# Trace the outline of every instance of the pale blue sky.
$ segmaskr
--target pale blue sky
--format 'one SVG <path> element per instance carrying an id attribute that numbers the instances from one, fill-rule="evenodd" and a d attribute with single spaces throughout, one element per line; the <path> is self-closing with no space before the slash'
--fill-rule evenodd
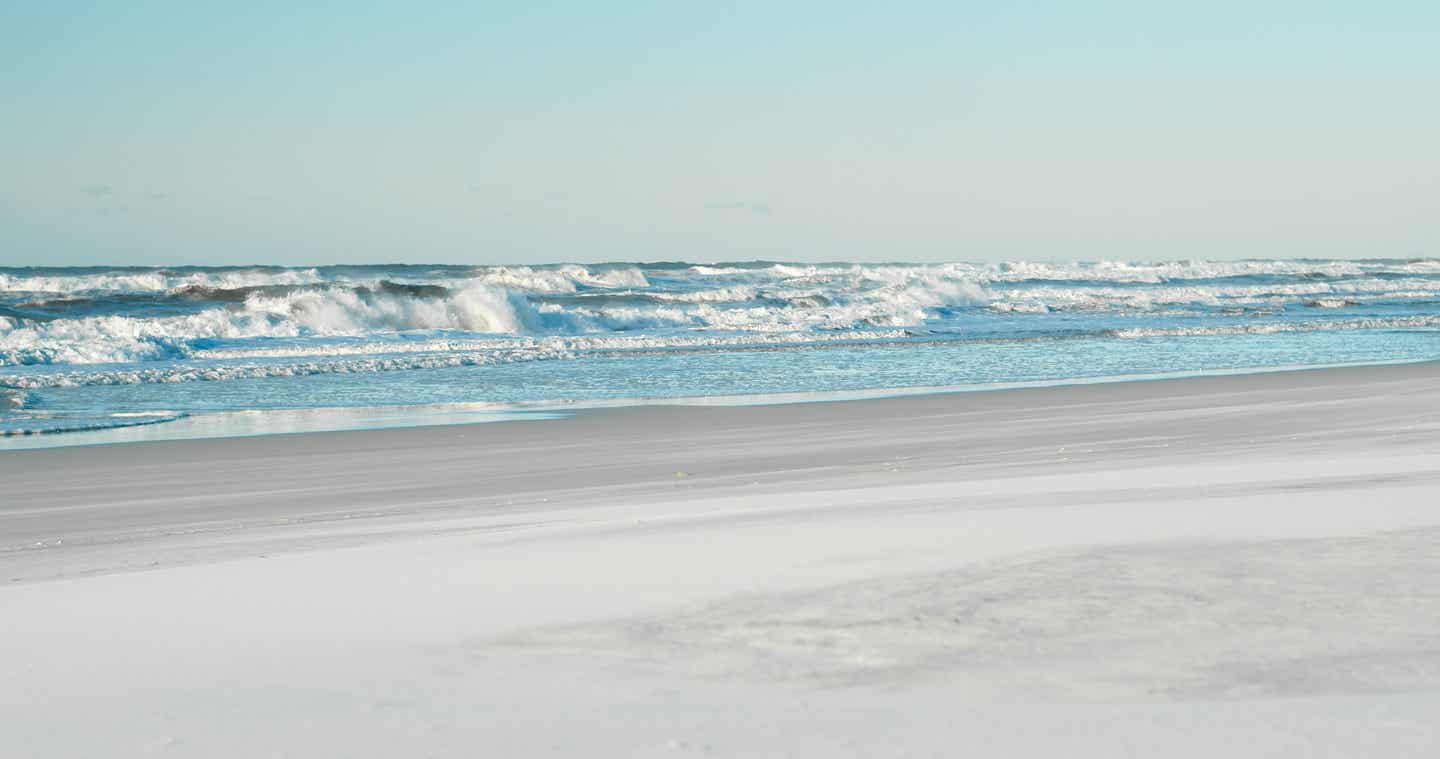
<path id="1" fill-rule="evenodd" d="M 250 2 L 6 3 L 0 16 L 0 265 L 121 263 L 519 262 L 682 259 L 890 260 L 1440 255 L 1440 2 L 1243 2 L 1171 3 L 737 2 L 310 3 Z"/>

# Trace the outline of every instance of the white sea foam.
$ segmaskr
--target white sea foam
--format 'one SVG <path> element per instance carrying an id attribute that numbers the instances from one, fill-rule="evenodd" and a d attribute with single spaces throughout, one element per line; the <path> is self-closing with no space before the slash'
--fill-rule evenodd
<path id="1" fill-rule="evenodd" d="M 405 405 L 431 400 L 556 404 L 591 401 L 620 387 L 656 397 L 841 392 L 937 383 L 993 387 L 1014 380 L 1072 381 L 1078 378 L 1191 370 L 1199 356 L 1211 372 L 1233 367 L 1434 359 L 1433 333 L 1440 330 L 1440 260 L 1308 261 L 866 264 L 442 266 L 209 269 L 32 270 L 0 268 L 0 431 L 9 434 L 71 430 L 169 418 L 144 416 L 150 408 L 205 411 L 278 406 L 304 408 L 344 401 Z M 220 392 L 186 384 L 234 381 Z M 1162 338 L 1165 350 L 1144 347 L 1144 338 Z M 398 379 L 385 373 L 436 370 Z"/>
<path id="2" fill-rule="evenodd" d="M 1110 261 L 1071 263 L 1016 262 L 999 264 L 983 275 L 993 281 L 1017 282 L 1029 280 L 1080 281 L 1155 284 L 1179 280 L 1214 279 L 1263 276 L 1307 276 L 1336 277 L 1361 275 L 1369 271 L 1386 270 L 1385 266 L 1356 261 L 1243 260 L 1230 261 L 1116 262 Z"/>
<path id="3" fill-rule="evenodd" d="M 1293 308 L 1358 309 L 1366 304 L 1440 301 L 1440 261 L 1304 261 L 880 264 L 782 264 L 674 267 L 647 272 L 639 265 L 304 269 L 134 270 L 78 274 L 42 272 L 0 274 L 0 293 L 15 294 L 0 303 L 0 365 L 73 365 L 157 361 L 226 355 L 240 357 L 269 349 L 318 356 L 350 356 L 347 337 L 369 346 L 358 354 L 498 351 L 549 339 L 572 338 L 572 350 L 581 338 L 640 338 L 658 346 L 682 345 L 692 335 L 743 343 L 783 339 L 822 340 L 835 333 L 938 326 L 953 331 L 947 320 L 972 311 L 1034 329 L 1044 314 L 1082 317 L 1088 312 L 1152 319 L 1180 316 L 1218 319 L 1282 314 Z M 86 300 L 44 301 L 44 293 L 104 300 L 93 293 L 176 291 L 186 297 L 151 301 L 149 312 L 118 298 L 87 312 Z M 433 332 L 464 332 L 450 348 L 409 349 L 395 336 L 410 335 L 422 343 Z M 1259 323 L 1243 329 L 1285 331 L 1290 327 Z M 1135 330 L 1168 329 L 1165 325 L 1140 324 Z M 1313 329 L 1348 329 L 1329 321 Z M 210 290 L 229 291 L 206 302 Z"/>
<path id="4" fill-rule="evenodd" d="M 1138 338 L 1172 336 L 1206 336 L 1252 334 L 1273 334 L 1295 332 L 1376 330 L 1427 330 L 1440 328 L 1440 316 L 1429 315 L 1404 317 L 1339 320 L 1322 320 L 1291 322 L 1270 322 L 1198 327 L 1172 327 L 1119 329 L 1107 331 L 1110 335 L 1122 338 Z"/>
<path id="5" fill-rule="evenodd" d="M 260 270 L 227 270 L 204 272 L 175 273 L 162 270 L 72 275 L 47 275 L 19 276 L 0 273 L 0 292 L 24 292 L 64 294 L 110 292 L 160 292 L 190 288 L 231 289 L 262 286 L 311 284 L 321 282 L 322 278 L 317 269 Z"/>
<path id="6" fill-rule="evenodd" d="M 667 292 L 637 293 L 630 291 L 626 294 L 642 294 L 650 298 L 661 301 L 688 303 L 715 302 L 743 302 L 753 300 L 758 297 L 758 289 L 753 286 L 734 286 L 725 288 L 701 290 L 689 292 Z"/>
<path id="7" fill-rule="evenodd" d="M 336 287 L 298 290 L 275 296 L 252 294 L 238 307 L 215 307 L 193 314 L 147 318 L 111 315 L 14 324 L 0 331 L 0 364 L 81 364 L 126 362 L 190 356 L 198 340 L 358 335 L 409 330 L 454 330 L 515 334 L 539 328 L 538 314 L 523 297 L 484 285 L 475 284 L 440 298 L 424 298 L 398 293 L 367 291 Z"/>
<path id="8" fill-rule="evenodd" d="M 1416 299 L 1440 297 L 1440 283 L 1422 279 L 1367 279 L 1334 282 L 1323 281 L 1248 285 L 1164 285 L 1139 289 L 1109 286 L 1032 286 L 1002 291 L 992 290 L 997 298 L 989 305 L 996 310 L 1040 312 L 1062 310 L 1119 310 L 1142 311 L 1179 305 L 1229 306 L 1298 303 L 1305 301 L 1329 301 L 1333 295 L 1340 300 Z"/>
<path id="9" fill-rule="evenodd" d="M 252 295 L 243 303 L 245 314 L 266 316 L 273 322 L 294 323 L 298 331 L 319 335 L 353 335 L 382 331 L 450 329 L 494 333 L 519 333 L 539 328 L 537 314 L 523 297 L 492 286 L 472 284 L 439 298 L 417 297 L 413 295 L 342 288 L 308 289 L 293 291 L 278 296 Z"/>
<path id="10" fill-rule="evenodd" d="M 389 356 L 339 360 L 322 360 L 282 363 L 246 363 L 215 365 L 182 364 L 94 371 L 74 371 L 34 375 L 0 376 L 0 381 L 17 389 L 37 390 L 47 388 L 145 384 L 168 384 L 207 381 L 308 376 L 326 374 L 364 374 L 407 370 L 490 365 L 561 358 L 567 355 L 562 351 L 520 350 L 493 351 Z"/>
<path id="11" fill-rule="evenodd" d="M 1062 262 L 1022 261 L 987 264 L 961 262 L 929 265 L 892 264 L 861 265 L 853 264 L 828 264 L 800 265 L 780 263 L 762 267 L 712 266 L 696 265 L 689 268 L 687 273 L 707 277 L 738 277 L 759 280 L 771 280 L 829 278 L 843 275 L 882 278 L 901 272 L 923 270 L 951 277 L 969 279 L 980 283 L 991 282 L 1015 283 L 1029 281 L 1097 282 L 1153 284 L 1182 280 L 1220 279 L 1243 277 L 1310 277 L 1333 278 L 1381 273 L 1402 274 L 1440 274 L 1440 261 L 1264 260 L 1216 261 L 1184 260 L 1163 262 L 1124 262 L 1118 261 Z"/>
<path id="12" fill-rule="evenodd" d="M 688 269 L 690 273 L 701 276 L 728 276 L 749 274 L 756 271 L 755 269 L 737 267 L 725 266 L 691 265 Z"/>
<path id="13" fill-rule="evenodd" d="M 683 329 L 758 333 L 912 326 L 921 324 L 942 307 L 984 305 L 992 297 L 973 282 L 956 279 L 934 270 L 891 267 L 846 275 L 867 278 L 869 287 L 778 288 L 763 296 L 753 287 L 656 294 L 652 303 L 622 300 L 534 301 L 524 293 L 471 279 L 454 282 L 436 292 L 348 285 L 309 286 L 277 293 L 254 291 L 241 303 L 220 305 L 190 314 L 146 317 L 111 315 L 24 322 L 10 321 L 0 329 L 0 364 L 81 364 L 138 361 L 190 356 L 201 341 L 265 338 L 360 336 L 381 333 L 445 330 L 512 335 L 613 333 Z M 615 269 L 588 276 L 617 285 L 634 283 L 638 271 Z M 573 284 L 585 269 L 545 270 Z M 527 286 L 560 288 L 557 279 L 547 284 L 531 280 Z"/>
<path id="14" fill-rule="evenodd" d="M 0 273 L 0 292 L 19 292 L 55 294 L 138 293 L 178 291 L 197 288 L 224 290 L 272 286 L 291 286 L 333 283 L 357 285 L 372 284 L 385 277 L 355 280 L 343 273 L 324 272 L 316 268 L 302 269 L 249 269 L 198 271 L 145 270 L 66 275 L 43 273 L 23 275 Z M 536 293 L 570 293 L 582 288 L 646 288 L 650 283 L 641 270 L 635 266 L 591 268 L 579 265 L 565 265 L 557 267 L 501 266 L 474 268 L 468 275 L 451 273 L 415 280 L 420 283 L 463 285 L 477 283 Z M 409 281 L 408 277 L 401 275 L 388 278 L 397 281 Z"/>
<path id="15" fill-rule="evenodd" d="M 0 385 L 25 397 L 21 389 L 139 384 L 154 384 L 334 374 L 350 374 L 464 366 L 476 366 L 571 358 L 592 353 L 655 350 L 709 350 L 769 346 L 796 346 L 900 340 L 907 336 L 903 331 L 881 330 L 813 334 L 787 333 L 765 336 L 762 341 L 751 335 L 603 336 L 581 336 L 484 340 L 455 340 L 445 339 L 396 342 L 375 342 L 195 350 L 186 357 L 206 362 L 27 374 L 0 374 Z"/>
<path id="16" fill-rule="evenodd" d="M 398 341 L 362 341 L 313 345 L 258 346 L 230 349 L 196 349 L 191 356 L 199 359 L 285 358 L 329 356 L 347 356 L 504 350 L 528 350 L 574 352 L 619 351 L 657 349 L 679 349 L 890 340 L 906 338 L 909 333 L 902 330 L 855 330 L 817 333 L 781 333 L 758 336 L 745 334 L 691 334 L 657 335 L 631 334 L 499 338 L 491 339 L 429 339 Z"/>
<path id="17" fill-rule="evenodd" d="M 362 342 L 313 346 L 262 347 L 231 350 L 201 349 L 190 357 L 212 363 L 194 363 L 26 374 L 0 374 L 0 385 L 13 392 L 56 387 L 172 383 L 336 374 L 357 374 L 579 358 L 585 354 L 653 350 L 720 350 L 770 345 L 800 347 L 844 343 L 907 340 L 913 336 L 902 330 L 865 330 L 827 333 L 784 332 L 757 339 L 757 335 L 609 335 L 480 340 L 428 340 L 397 342 Z M 1244 323 L 1219 326 L 1108 329 L 1096 334 L 1125 339 L 1376 330 L 1440 330 L 1440 315 L 1381 318 Z M 949 342 L 966 342 L 963 334 L 931 338 Z M 1085 339 L 1086 333 L 1054 339 Z M 981 342 L 1002 341 L 1006 338 L 986 337 Z M 1026 342 L 1041 338 L 1028 337 L 1013 339 Z"/>
<path id="18" fill-rule="evenodd" d="M 183 357 L 192 342 L 209 339 L 266 336 L 295 336 L 301 333 L 294 322 L 267 319 L 264 315 L 217 308 L 190 315 L 156 318 L 101 316 L 27 323 L 0 334 L 0 365 L 31 364 L 76 364 L 113 363 Z"/>
<path id="19" fill-rule="evenodd" d="M 874 280 L 893 283 L 914 278 L 941 278 L 972 281 L 977 284 L 1040 281 L 1145 284 L 1244 277 L 1338 278 L 1383 275 L 1440 275 L 1440 259 L 1402 261 L 1278 260 L 1134 262 L 1034 262 L 915 264 L 773 264 L 761 266 L 693 265 L 670 276 L 777 283 L 806 281 L 825 282 Z M 124 270 L 79 274 L 57 274 L 53 268 L 32 273 L 0 272 L 0 292 L 74 293 L 123 292 L 156 292 L 196 287 L 226 289 L 275 285 L 300 285 L 347 281 L 353 270 L 289 269 L 167 270 Z M 535 293 L 567 293 L 582 288 L 650 288 L 650 280 L 639 265 L 588 266 L 571 264 L 556 266 L 492 266 L 438 270 L 424 282 L 471 281 Z M 405 279 L 407 273 L 389 277 Z"/>
<path id="20" fill-rule="evenodd" d="M 644 288 L 649 286 L 649 281 L 640 269 L 632 266 L 615 268 L 591 268 L 579 265 L 565 265 L 557 267 L 503 266 L 493 267 L 477 267 L 471 275 L 477 282 L 536 293 L 572 293 L 583 287 L 612 288 Z"/>

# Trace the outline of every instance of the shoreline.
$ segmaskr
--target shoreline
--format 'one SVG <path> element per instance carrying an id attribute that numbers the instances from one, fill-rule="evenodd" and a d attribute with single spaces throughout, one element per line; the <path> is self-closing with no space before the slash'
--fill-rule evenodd
<path id="1" fill-rule="evenodd" d="M 1421 408 L 1396 408 L 1392 394 L 1426 392 L 1440 380 L 1440 361 L 1015 389 L 991 392 L 938 393 L 777 405 L 651 405 L 585 409 L 519 423 L 446 424 L 10 450 L 0 454 L 0 479 L 7 481 L 11 511 L 28 515 L 16 526 L 0 511 L 0 533 L 10 537 L 0 548 L 0 566 L 21 547 L 45 540 L 44 515 L 100 512 L 108 525 L 135 526 L 106 508 L 124 490 L 131 505 L 201 503 L 212 513 L 143 507 L 144 522 L 172 529 L 181 516 L 186 529 L 211 523 L 228 532 L 252 517 L 332 523 L 359 519 L 403 523 L 412 516 L 444 520 L 476 498 L 488 508 L 520 499 L 534 507 L 546 499 L 612 503 L 629 497 L 649 501 L 676 489 L 729 494 L 756 479 L 809 491 L 823 486 L 814 473 L 854 466 L 866 468 L 862 481 L 887 460 L 928 458 L 941 467 L 946 456 L 929 449 L 949 435 L 974 447 L 949 476 L 1009 476 L 1030 466 L 1134 466 L 1177 459 L 1191 466 L 1254 444 L 1256 420 L 1277 416 L 1297 431 L 1336 436 L 1327 416 L 1296 417 L 1283 411 L 1295 404 L 1377 406 L 1347 423 L 1364 428 L 1394 415 L 1418 417 Z M 1072 459 L 1057 453 L 1075 445 L 1048 427 L 1069 417 L 1094 439 L 1147 440 L 1128 456 Z M 278 465 L 307 492 L 325 484 L 324 498 L 296 498 L 266 479 Z M 1210 418 L 1187 447 L 1165 441 L 1186 437 L 1174 419 Z M 746 450 L 756 438 L 790 442 L 760 458 Z M 895 438 L 895 430 L 928 430 L 924 442 Z M 833 476 L 835 487 L 849 487 L 856 475 Z M 369 460 L 378 457 L 388 462 L 378 473 Z M 585 475 L 569 483 L 569 467 Z M 450 479 L 437 485 L 436 466 Z M 67 481 L 55 482 L 54 473 L 67 472 Z M 292 471 L 306 461 L 313 472 Z"/>
<path id="2" fill-rule="evenodd" d="M 0 433 L 0 456 L 12 451 L 160 442 L 384 430 L 558 420 L 603 410 L 675 407 L 735 407 L 854 402 L 872 400 L 1079 387 L 1302 373 L 1413 365 L 1440 364 L 1438 359 L 1401 359 L 1379 362 L 1186 371 L 1154 374 L 1092 376 L 1060 380 L 1037 380 L 949 386 L 927 386 L 792 393 L 764 393 L 724 396 L 686 396 L 670 398 L 633 398 L 507 403 L 478 402 L 393 406 L 328 407 L 187 413 L 163 420 L 137 422 L 120 426 L 54 431 Z M 147 412 L 139 416 L 160 416 L 171 412 Z"/>

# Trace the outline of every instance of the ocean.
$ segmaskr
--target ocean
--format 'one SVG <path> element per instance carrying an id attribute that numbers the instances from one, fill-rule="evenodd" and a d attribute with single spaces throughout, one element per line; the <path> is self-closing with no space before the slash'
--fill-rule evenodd
<path id="1" fill-rule="evenodd" d="M 531 266 L 433 266 L 0 268 L 0 444 L 7 447 L 473 421 L 552 413 L 583 406 L 666 402 L 752 403 L 1424 360 L 1440 358 L 1440 259 L 1373 259 L 1043 263 L 622 263 Z"/>

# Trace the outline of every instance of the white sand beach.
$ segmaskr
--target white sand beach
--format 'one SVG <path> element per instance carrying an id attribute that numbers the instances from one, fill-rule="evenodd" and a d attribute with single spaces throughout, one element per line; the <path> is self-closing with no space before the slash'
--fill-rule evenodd
<path id="1" fill-rule="evenodd" d="M 129 756 L 1279 756 L 1435 756 L 1440 738 L 1440 369 L 1435 363 L 775 406 L 626 408 L 588 411 L 556 420 L 0 452 L 0 755 L 18 757 Z"/>

